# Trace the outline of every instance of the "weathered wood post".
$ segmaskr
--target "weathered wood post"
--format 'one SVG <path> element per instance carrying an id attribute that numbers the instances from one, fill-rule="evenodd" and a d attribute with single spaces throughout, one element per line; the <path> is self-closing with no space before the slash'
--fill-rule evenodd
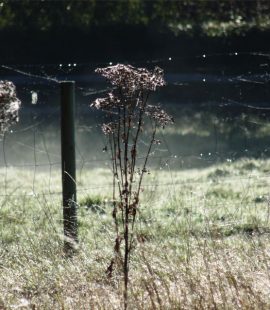
<path id="1" fill-rule="evenodd" d="M 63 214 L 64 236 L 64 252 L 69 255 L 75 250 L 78 239 L 77 219 L 76 180 L 76 169 L 75 146 L 75 81 L 64 81 L 60 82 L 61 88 L 61 145 L 62 167 L 62 182 L 63 204 Z"/>

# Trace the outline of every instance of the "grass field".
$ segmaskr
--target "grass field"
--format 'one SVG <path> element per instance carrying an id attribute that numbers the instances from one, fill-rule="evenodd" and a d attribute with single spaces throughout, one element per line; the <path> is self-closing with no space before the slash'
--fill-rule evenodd
<path id="1" fill-rule="evenodd" d="M 146 177 L 136 232 L 137 236 L 137 246 L 131 263 L 130 309 L 270 309 L 270 195 L 269 191 L 270 175 L 270 160 L 242 159 L 234 162 L 229 162 L 198 170 L 172 171 L 168 170 L 154 171 Z M 114 229 L 111 213 L 110 194 L 110 170 L 99 169 L 78 171 L 79 230 L 80 242 L 77 253 L 72 259 L 63 258 L 62 247 L 63 239 L 62 234 L 60 173 L 56 170 L 49 175 L 46 171 L 31 171 L 9 168 L 0 170 L 0 176 L 3 181 L 1 188 L 0 223 L 0 309 L 121 309 L 123 305 L 122 294 L 122 275 L 115 273 L 111 279 L 107 278 L 105 272 L 113 255 Z"/>

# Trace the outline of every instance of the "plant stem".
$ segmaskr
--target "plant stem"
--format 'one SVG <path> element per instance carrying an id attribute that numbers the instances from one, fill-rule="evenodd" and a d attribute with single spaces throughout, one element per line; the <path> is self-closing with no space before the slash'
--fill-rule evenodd
<path id="1" fill-rule="evenodd" d="M 124 235 L 125 245 L 124 264 L 124 309 L 127 309 L 128 299 L 128 291 L 129 273 L 129 229 L 128 212 L 128 208 L 126 208 L 125 227 Z"/>

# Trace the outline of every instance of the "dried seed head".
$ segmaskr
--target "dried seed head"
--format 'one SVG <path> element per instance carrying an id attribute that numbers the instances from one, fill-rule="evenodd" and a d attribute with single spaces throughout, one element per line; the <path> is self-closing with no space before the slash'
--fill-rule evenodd
<path id="1" fill-rule="evenodd" d="M 173 118 L 158 106 L 151 106 L 146 102 L 148 97 L 144 96 L 149 90 L 154 91 L 157 87 L 165 85 L 165 82 L 163 76 L 163 70 L 157 66 L 152 72 L 144 68 L 136 68 L 130 65 L 117 64 L 117 65 L 104 68 L 99 68 L 95 71 L 108 79 L 111 83 L 117 87 L 105 97 L 96 99 L 91 105 L 97 109 L 101 109 L 107 112 L 111 120 L 116 120 L 119 126 L 118 133 L 121 140 L 125 144 L 127 137 L 119 128 L 122 126 L 119 122 L 120 119 L 124 119 L 124 122 L 127 121 L 127 125 L 132 128 L 137 127 L 133 124 L 141 124 L 138 129 L 138 132 L 143 132 L 143 121 L 138 122 L 138 119 L 143 117 L 144 113 L 154 120 L 156 124 L 163 127 L 173 122 Z M 103 124 L 102 128 L 104 135 L 109 135 L 115 132 L 116 124 L 111 123 Z M 161 142 L 155 141 L 158 145 Z M 127 120 L 127 115 L 129 119 Z"/>
<path id="2" fill-rule="evenodd" d="M 116 107 L 120 105 L 120 101 L 112 92 L 108 93 L 107 97 L 103 98 L 97 98 L 90 106 L 95 108 L 98 109 L 110 109 Z"/>
<path id="3" fill-rule="evenodd" d="M 138 68 L 137 70 L 140 75 L 140 82 L 139 84 L 142 89 L 146 89 L 150 90 L 155 91 L 157 87 L 165 86 L 164 73 L 164 72 L 161 68 L 157 67 L 151 72 L 144 68 Z"/>
<path id="4" fill-rule="evenodd" d="M 151 118 L 159 125 L 163 127 L 169 124 L 173 124 L 174 122 L 173 117 L 171 116 L 166 112 L 159 106 L 148 105 L 146 108 L 146 115 L 147 115 Z"/>
<path id="5" fill-rule="evenodd" d="M 102 130 L 105 135 L 109 135 L 113 133 L 115 129 L 115 126 L 117 126 L 113 123 L 109 123 L 107 124 L 103 124 L 102 126 Z"/>
<path id="6" fill-rule="evenodd" d="M 7 81 L 0 81 L 0 129 L 1 133 L 7 130 L 8 130 L 9 126 L 13 124 L 18 122 L 18 111 L 20 107 L 21 103 L 19 99 L 17 98 L 15 85 L 11 82 Z"/>
<path id="7" fill-rule="evenodd" d="M 157 66 L 152 72 L 144 68 L 136 68 L 130 65 L 117 64 L 117 65 L 104 68 L 99 68 L 94 71 L 99 73 L 110 81 L 114 85 L 120 87 L 125 93 L 131 94 L 138 90 L 150 90 L 154 91 L 157 87 L 165 85 L 163 70 Z"/>

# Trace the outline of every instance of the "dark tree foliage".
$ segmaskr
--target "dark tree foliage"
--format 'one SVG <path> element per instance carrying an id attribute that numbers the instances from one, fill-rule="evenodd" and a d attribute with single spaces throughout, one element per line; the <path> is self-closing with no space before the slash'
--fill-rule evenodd
<path id="1" fill-rule="evenodd" d="M 208 35 L 215 36 L 226 35 L 239 32 L 244 33 L 252 28 L 263 30 L 270 28 L 269 16 L 270 1 L 262 0 L 200 0 L 180 0 L 176 1 L 168 0 L 157 0 L 153 1 L 145 0 L 120 0 L 108 1 L 96 0 L 80 1 L 76 0 L 56 1 L 35 1 L 27 0 L 13 1 L 3 0 L 0 3 L 0 30 L 9 29 L 28 30 L 30 29 L 43 32 L 65 28 L 75 28 L 85 32 L 89 31 L 94 27 L 122 24 L 123 25 L 153 25 L 159 31 L 171 31 L 176 34 L 187 32 L 192 35 L 198 31 L 202 31 Z"/>
<path id="2" fill-rule="evenodd" d="M 14 0 L 0 0 L 0 61 L 7 64 L 32 63 L 82 62 L 111 60 L 110 61 L 151 59 L 162 55 L 169 56 L 197 55 L 201 53 L 210 53 L 227 52 L 232 50 L 243 51 L 256 49 L 262 51 L 268 51 L 268 38 L 270 30 L 270 0 L 264 0 L 171 0 L 115 0 L 111 1 L 97 0 L 54 0 L 48 1 Z"/>

